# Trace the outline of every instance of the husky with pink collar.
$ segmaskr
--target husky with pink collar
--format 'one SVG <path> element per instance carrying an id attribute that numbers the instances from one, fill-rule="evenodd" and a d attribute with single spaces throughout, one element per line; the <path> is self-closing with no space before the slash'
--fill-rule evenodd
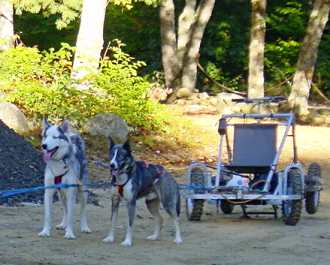
<path id="1" fill-rule="evenodd" d="M 87 163 L 85 157 L 85 149 L 83 140 L 79 135 L 70 131 L 68 122 L 64 121 L 60 126 L 50 124 L 45 118 L 43 122 L 42 139 L 42 144 L 43 158 L 46 164 L 44 179 L 45 186 L 50 186 L 56 184 L 69 184 L 67 185 L 77 184 L 77 187 L 71 187 L 63 189 L 45 189 L 44 198 L 44 224 L 43 229 L 38 236 L 46 237 L 50 236 L 52 225 L 52 208 L 54 193 L 57 191 L 63 206 L 63 215 L 62 222 L 55 228 L 65 230 L 65 239 L 75 239 L 74 228 L 74 212 L 77 196 L 81 204 L 80 219 L 80 226 L 81 232 L 89 233 L 90 231 L 87 222 L 86 212 L 87 196 L 87 186 L 88 178 Z"/>

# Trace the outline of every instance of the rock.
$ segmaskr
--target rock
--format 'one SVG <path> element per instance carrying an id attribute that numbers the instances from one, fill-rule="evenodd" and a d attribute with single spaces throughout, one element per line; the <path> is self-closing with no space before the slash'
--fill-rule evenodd
<path id="1" fill-rule="evenodd" d="M 275 113 L 279 112 L 279 108 L 280 108 L 278 103 L 271 103 L 267 105 L 266 108 L 268 112 Z"/>
<path id="2" fill-rule="evenodd" d="M 110 113 L 100 113 L 95 116 L 88 121 L 84 127 L 84 131 L 92 135 L 97 136 L 102 136 L 107 137 L 111 136 L 115 143 L 123 143 L 127 140 L 129 129 L 125 121 L 118 116 L 114 114 Z"/>
<path id="3" fill-rule="evenodd" d="M 210 97 L 209 97 L 208 101 L 211 106 L 217 106 L 217 102 L 218 102 L 216 97 L 212 97 L 214 96 Z"/>
<path id="4" fill-rule="evenodd" d="M 244 97 L 235 94 L 223 92 L 217 95 L 217 110 L 222 114 L 230 114 L 238 110 L 233 110 L 235 109 L 234 108 L 234 106 L 238 103 L 232 102 L 232 99 L 239 99 Z M 240 107 L 239 105 L 238 109 L 239 112 Z"/>
<path id="5" fill-rule="evenodd" d="M 166 89 L 159 87 L 155 87 L 150 90 L 149 95 L 150 99 L 156 102 L 162 102 L 166 101 L 167 98 L 169 94 L 170 94 L 174 91 L 171 89 Z"/>
<path id="6" fill-rule="evenodd" d="M 257 108 L 255 107 L 251 104 L 246 103 L 242 102 L 236 103 L 233 102 L 232 108 L 232 112 L 237 113 L 249 113 L 253 110 L 254 112 L 258 112 Z"/>
<path id="7" fill-rule="evenodd" d="M 188 101 L 187 103 L 187 100 L 183 99 L 178 99 L 174 102 L 178 105 L 187 105 Z"/>
<path id="8" fill-rule="evenodd" d="M 209 115 L 217 114 L 217 109 L 215 107 L 199 105 L 197 104 L 192 104 L 194 105 L 189 105 L 185 108 L 184 113 L 185 114 L 193 115 L 206 114 L 211 114 Z"/>
<path id="9" fill-rule="evenodd" d="M 199 97 L 199 93 L 193 93 L 193 94 L 189 96 L 189 100 L 193 101 L 194 102 L 199 102 L 200 98 Z"/>
<path id="10" fill-rule="evenodd" d="M 326 117 L 322 116 L 315 116 L 314 118 L 313 116 L 312 124 L 315 125 L 322 126 L 320 125 L 325 125 L 326 121 Z"/>
<path id="11" fill-rule="evenodd" d="M 198 96 L 201 100 L 205 100 L 209 98 L 210 97 L 207 92 L 201 92 L 203 93 L 199 93 Z"/>
<path id="12" fill-rule="evenodd" d="M 187 98 L 191 96 L 192 92 L 187 88 L 180 88 L 179 90 L 178 88 L 177 94 L 177 98 Z"/>
<path id="13" fill-rule="evenodd" d="M 191 103 L 192 104 L 196 104 L 209 105 L 209 101 L 210 97 L 206 92 L 201 92 L 203 93 L 194 93 L 188 98 Z"/>
<path id="14" fill-rule="evenodd" d="M 20 134 L 25 134 L 29 132 L 30 130 L 27 119 L 26 118 L 22 111 L 15 105 L 11 103 L 6 102 L 2 102 L 1 104 L 0 102 L 0 120 L 2 120 L 6 125 Z"/>
<path id="15" fill-rule="evenodd" d="M 330 117 L 328 116 L 325 118 L 325 122 L 327 126 L 330 126 Z"/>

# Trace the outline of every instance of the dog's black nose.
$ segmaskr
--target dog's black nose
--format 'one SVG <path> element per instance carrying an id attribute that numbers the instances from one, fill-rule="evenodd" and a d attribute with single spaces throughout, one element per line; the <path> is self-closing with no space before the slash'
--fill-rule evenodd
<path id="1" fill-rule="evenodd" d="M 115 164 L 113 163 L 111 163 L 110 166 L 111 169 L 115 169 Z"/>
<path id="2" fill-rule="evenodd" d="M 42 144 L 42 148 L 45 150 L 47 150 L 47 144 Z"/>

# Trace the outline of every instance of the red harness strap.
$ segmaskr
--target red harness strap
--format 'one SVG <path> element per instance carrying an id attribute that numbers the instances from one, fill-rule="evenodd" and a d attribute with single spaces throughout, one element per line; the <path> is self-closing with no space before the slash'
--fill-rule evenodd
<path id="1" fill-rule="evenodd" d="M 55 185 L 60 184 L 61 184 L 63 175 L 59 175 L 61 176 L 56 176 L 54 179 L 54 183 Z"/>
<path id="2" fill-rule="evenodd" d="M 118 192 L 121 197 L 123 197 L 123 190 L 124 186 L 123 185 L 119 185 L 117 186 L 118 188 Z"/>
<path id="3" fill-rule="evenodd" d="M 62 183 L 62 177 L 69 172 L 67 171 L 61 175 L 57 176 L 55 176 L 54 180 L 54 184 L 57 185 Z M 57 189 L 60 190 L 60 188 Z"/>

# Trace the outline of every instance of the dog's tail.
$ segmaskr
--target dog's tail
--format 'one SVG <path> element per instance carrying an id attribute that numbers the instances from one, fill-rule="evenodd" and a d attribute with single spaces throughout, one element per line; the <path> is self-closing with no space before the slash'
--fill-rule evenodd
<path id="1" fill-rule="evenodd" d="M 179 188 L 177 184 L 177 190 L 176 194 L 177 192 L 176 197 L 177 197 L 176 202 L 176 212 L 178 217 L 180 216 L 181 208 L 181 198 Z"/>

